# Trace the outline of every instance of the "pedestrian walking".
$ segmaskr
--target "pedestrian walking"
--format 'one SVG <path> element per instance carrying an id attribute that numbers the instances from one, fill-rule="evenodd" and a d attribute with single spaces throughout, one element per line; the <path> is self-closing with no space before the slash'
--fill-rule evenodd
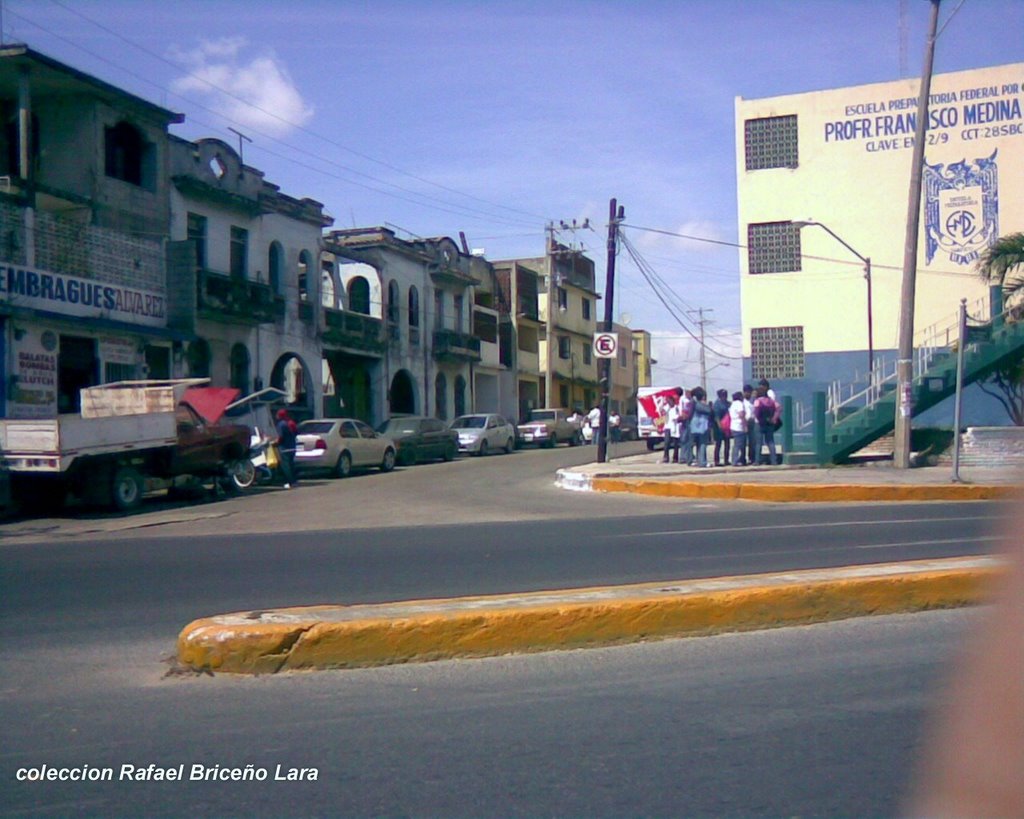
<path id="1" fill-rule="evenodd" d="M 289 489 L 298 484 L 295 468 L 295 461 L 297 424 L 290 416 L 287 410 L 282 408 L 278 410 L 276 416 L 277 420 L 275 425 L 277 437 L 275 442 L 279 451 L 280 461 L 280 466 L 284 479 L 284 488 Z"/>
<path id="2" fill-rule="evenodd" d="M 728 465 L 730 461 L 730 438 L 726 428 L 729 424 L 724 423 L 724 419 L 728 417 L 730 403 L 728 399 L 728 391 L 724 388 L 717 390 L 717 396 L 712 408 L 713 412 L 714 456 L 714 466 Z"/>
<path id="3" fill-rule="evenodd" d="M 747 438 L 747 423 L 746 402 L 742 392 L 737 391 L 732 394 L 732 401 L 729 408 L 730 430 L 732 441 L 732 447 L 731 466 L 744 466 L 748 465 L 746 444 Z"/>
<path id="4" fill-rule="evenodd" d="M 696 452 L 696 467 L 703 468 L 708 467 L 707 450 L 712 422 L 713 412 L 711 404 L 707 402 L 705 392 L 702 387 L 696 387 L 692 392 L 692 411 L 689 426 L 692 443 Z"/>
<path id="5" fill-rule="evenodd" d="M 613 443 L 618 443 L 621 439 L 621 417 L 618 411 L 612 411 L 608 421 L 610 441 Z"/>

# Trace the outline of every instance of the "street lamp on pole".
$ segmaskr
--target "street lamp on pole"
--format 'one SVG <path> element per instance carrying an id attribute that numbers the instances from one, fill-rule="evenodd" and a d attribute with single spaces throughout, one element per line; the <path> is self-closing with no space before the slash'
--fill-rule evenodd
<path id="1" fill-rule="evenodd" d="M 872 291 L 871 260 L 858 252 L 826 225 L 811 219 L 799 221 L 793 223 L 798 230 L 808 226 L 816 226 L 821 228 L 847 249 L 863 263 L 864 275 L 867 287 L 867 329 L 869 378 L 873 383 L 874 375 L 873 363 L 874 359 L 873 350 L 873 326 Z"/>

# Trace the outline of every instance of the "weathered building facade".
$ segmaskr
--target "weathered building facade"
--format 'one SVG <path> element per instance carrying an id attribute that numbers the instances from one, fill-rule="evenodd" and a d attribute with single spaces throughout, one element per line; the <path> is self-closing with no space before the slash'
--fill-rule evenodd
<path id="1" fill-rule="evenodd" d="M 77 410 L 80 388 L 118 379 L 169 376 L 183 336 L 170 325 L 165 242 L 169 227 L 168 126 L 184 118 L 17 44 L 0 47 L 0 109 L 5 125 L 0 137 L 0 413 L 9 417 L 47 417 Z"/>

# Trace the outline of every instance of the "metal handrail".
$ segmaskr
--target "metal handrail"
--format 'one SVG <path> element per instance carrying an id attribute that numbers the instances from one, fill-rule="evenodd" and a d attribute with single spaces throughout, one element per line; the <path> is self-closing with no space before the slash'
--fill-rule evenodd
<path id="1" fill-rule="evenodd" d="M 843 408 L 856 405 L 860 408 L 867 408 L 877 403 L 886 391 L 885 385 L 897 382 L 897 363 L 881 357 L 875 360 L 873 370 L 868 376 L 868 384 L 861 389 L 856 389 L 857 382 L 843 384 L 841 380 L 833 381 L 826 390 L 826 416 L 830 416 L 833 424 L 837 422 Z M 954 312 L 952 320 L 943 319 L 927 326 L 915 334 L 913 380 L 917 381 L 928 371 L 938 353 L 954 347 L 958 337 L 959 314 Z M 1007 307 L 997 316 L 990 316 L 991 300 L 987 297 L 980 297 L 968 306 L 968 319 L 980 327 L 1015 315 L 1014 307 Z M 798 402 L 795 406 L 796 429 L 806 429 L 814 423 L 802 405 Z"/>

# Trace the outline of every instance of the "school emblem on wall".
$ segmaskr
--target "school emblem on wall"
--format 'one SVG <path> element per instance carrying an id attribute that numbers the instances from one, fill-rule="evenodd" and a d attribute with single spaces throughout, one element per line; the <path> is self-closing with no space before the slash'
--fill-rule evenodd
<path id="1" fill-rule="evenodd" d="M 925 163 L 925 181 L 926 195 L 925 214 L 927 263 L 931 263 L 937 253 L 942 252 L 954 263 L 964 265 L 974 262 L 980 255 L 998 236 L 998 173 L 996 161 L 997 149 L 990 157 L 974 159 L 973 164 L 963 160 L 944 168 L 943 164 L 930 165 Z"/>

